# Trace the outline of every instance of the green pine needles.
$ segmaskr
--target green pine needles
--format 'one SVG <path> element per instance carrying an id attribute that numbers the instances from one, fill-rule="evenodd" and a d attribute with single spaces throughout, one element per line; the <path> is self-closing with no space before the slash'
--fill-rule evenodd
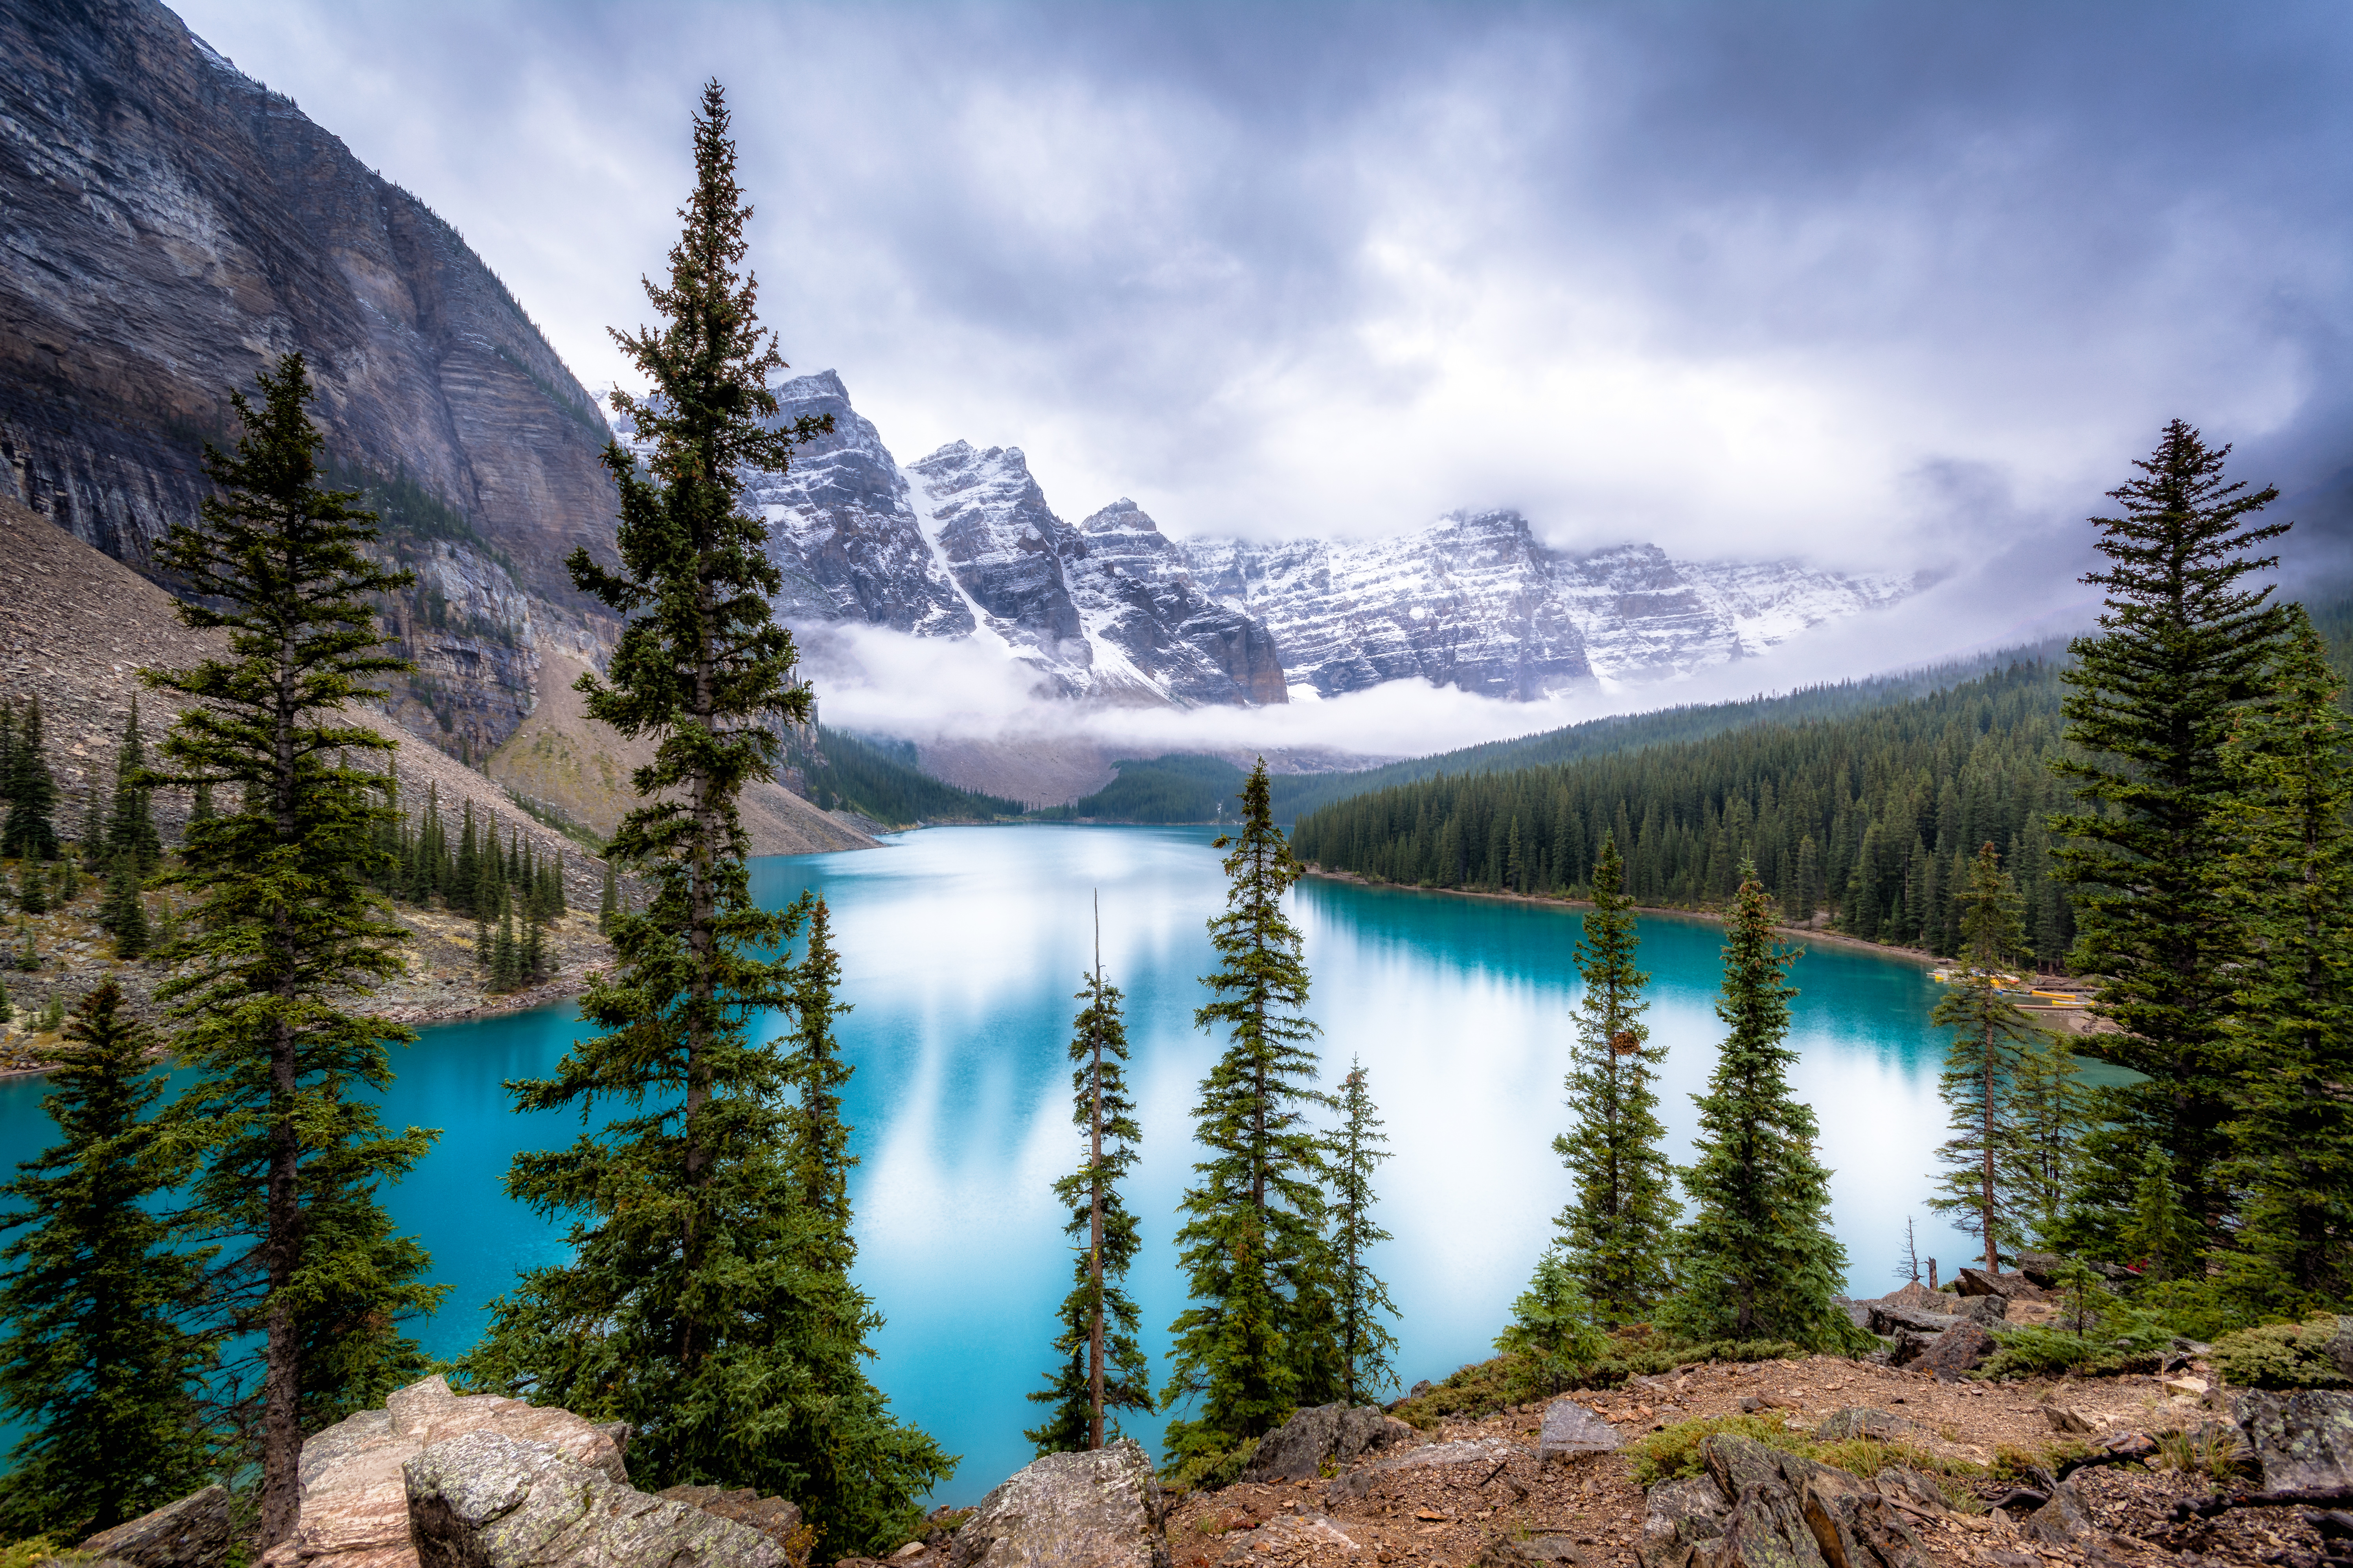
<path id="1" fill-rule="evenodd" d="M 1574 1044 L 1567 1086 L 1577 1123 L 1553 1144 L 1575 1182 L 1575 1196 L 1556 1222 L 1567 1268 L 1608 1325 L 1644 1320 L 1672 1288 L 1668 1254 L 1680 1207 L 1672 1194 L 1647 1044 L 1645 988 L 1651 976 L 1634 966 L 1639 943 L 1632 900 L 1623 889 L 1624 867 L 1614 839 L 1607 839 L 1596 859 L 1592 909 L 1586 916 L 1576 956 L 1584 987 L 1576 1007 Z"/>
<path id="2" fill-rule="evenodd" d="M 15 1539 L 49 1531 L 72 1540 L 135 1517 L 203 1487 L 214 1478 L 213 1435 L 194 1392 L 215 1361 L 216 1336 L 189 1323 L 211 1253 L 186 1247 L 186 1227 L 156 1211 L 152 1201 L 187 1174 L 187 1150 L 170 1124 L 149 1115 L 164 1090 L 164 1075 L 152 1071 L 153 1033 L 126 1014 L 122 992 L 110 978 L 84 996 L 68 1021 L 44 1104 L 62 1140 L 26 1163 L 0 1192 L 21 1206 L 0 1215 L 0 1224 L 17 1231 L 0 1258 L 0 1311 L 9 1329 L 0 1346 L 0 1411 L 26 1428 L 0 1482 L 0 1529 Z"/>
<path id="3" fill-rule="evenodd" d="M 2242 948 L 2232 893 L 2211 872 L 2223 847 L 2215 813 L 2233 790 L 2222 761 L 2238 711 L 2264 697 L 2267 663 L 2287 627 L 2286 611 L 2242 580 L 2277 563 L 2252 551 L 2285 532 L 2288 525 L 2251 521 L 2278 492 L 2225 480 L 2227 448 L 2210 448 L 2195 428 L 2172 421 L 2137 478 L 2111 492 L 2123 515 L 2093 519 L 2108 565 L 2084 579 L 2107 590 L 2100 636 L 2076 639 L 2063 710 L 2075 752 L 2054 758 L 2052 769 L 2073 785 L 2084 809 L 2054 818 L 2055 860 L 2073 886 L 2078 931 L 2075 971 L 2105 975 L 2098 1009 L 2123 1027 L 2100 1040 L 2101 1054 L 2147 1077 L 2098 1096 L 2104 1124 L 2089 1134 L 2082 1198 L 2070 1223 L 2075 1244 L 2111 1253 L 2147 1149 L 2168 1156 L 2191 1222 L 2170 1229 L 2180 1249 L 2161 1263 L 2174 1276 L 2191 1268 L 2198 1246 L 2222 1238 L 2234 1202 L 2221 1173 L 2235 1093 L 2232 1053 L 2221 1030 Z"/>
<path id="4" fill-rule="evenodd" d="M 1818 1127 L 1812 1110 L 1791 1097 L 1786 1074 L 1796 1055 L 1785 1043 L 1793 990 L 1785 973 L 1798 955 L 1775 944 L 1775 903 L 1746 864 L 1726 926 L 1724 981 L 1716 1010 L 1728 1030 L 1706 1093 L 1693 1097 L 1700 1115 L 1694 1163 L 1680 1173 L 1696 1212 L 1677 1236 L 1676 1292 L 1656 1314 L 1661 1325 L 1692 1342 L 1780 1339 L 1828 1351 L 1854 1347 L 1865 1339 L 1833 1300 L 1841 1292 L 1846 1254 L 1829 1227 L 1829 1173 L 1812 1152 Z"/>
<path id="5" fill-rule="evenodd" d="M 129 855 L 139 875 L 152 875 L 162 863 L 164 849 L 153 819 L 152 786 L 142 782 L 146 774 L 145 743 L 140 724 L 138 702 L 134 696 L 116 762 L 116 780 L 111 812 L 104 831 L 103 853 L 111 859 Z"/>
<path id="6" fill-rule="evenodd" d="M 839 1267 L 836 1219 L 807 1203 L 796 1161 L 789 1063 L 751 1031 L 765 1009 L 795 1005 L 794 914 L 762 910 L 750 895 L 737 798 L 747 781 L 772 777 L 778 723 L 807 720 L 811 698 L 794 679 L 795 645 L 768 609 L 782 580 L 765 552 L 766 525 L 742 507 L 742 474 L 787 469 L 792 447 L 826 426 L 816 419 L 772 428 L 778 405 L 765 381 L 784 362 L 755 315 L 755 283 L 741 271 L 746 221 L 723 93 L 712 82 L 693 122 L 695 180 L 665 286 L 645 285 L 662 325 L 616 337 L 654 389 L 644 400 L 615 394 L 646 447 L 644 464 L 616 441 L 603 458 L 620 491 L 617 570 L 576 551 L 569 563 L 575 584 L 628 618 L 605 681 L 582 678 L 589 714 L 627 735 L 654 740 L 654 758 L 632 776 L 639 802 L 617 828 L 608 852 L 650 891 L 643 907 L 611 921 L 617 969 L 592 979 L 582 1013 L 604 1033 L 577 1041 L 552 1076 L 514 1085 L 520 1109 L 574 1110 L 589 1127 L 569 1148 L 517 1156 L 507 1181 L 513 1197 L 567 1222 L 568 1261 L 532 1271 L 502 1300 L 468 1369 L 488 1385 L 638 1426 L 631 1469 L 649 1489 L 689 1482 L 755 1487 L 800 1502 L 828 1558 L 893 1545 L 952 1461 L 928 1436 L 897 1423 L 861 1367 L 879 1319 Z"/>
<path id="7" fill-rule="evenodd" d="M 1073 1122 L 1086 1139 L 1085 1159 L 1077 1171 L 1056 1180 L 1055 1197 L 1071 1210 L 1064 1233 L 1079 1240 L 1072 1289 L 1059 1309 L 1054 1366 L 1045 1386 L 1026 1397 L 1049 1408 L 1046 1421 L 1023 1434 L 1043 1454 L 1098 1449 L 1120 1435 L 1111 1412 L 1123 1409 L 1149 1414 L 1155 1408 L 1147 1360 L 1139 1344 L 1139 1311 L 1124 1280 L 1142 1245 L 1137 1221 L 1122 1201 L 1119 1185 L 1137 1161 L 1142 1131 L 1124 1078 L 1128 1054 L 1120 989 L 1103 979 L 1099 946 L 1094 969 L 1085 977 L 1068 1054 L 1073 1067 Z"/>
<path id="8" fill-rule="evenodd" d="M 1316 1026 L 1303 1016 L 1310 983 L 1298 932 L 1283 910 L 1282 899 L 1303 871 L 1271 817 L 1270 784 L 1261 758 L 1244 784 L 1240 831 L 1216 838 L 1229 883 L 1226 910 L 1208 923 L 1219 967 L 1203 982 L 1215 998 L 1195 1012 L 1197 1027 L 1226 1031 L 1228 1044 L 1199 1089 L 1195 1135 L 1206 1152 L 1181 1203 L 1187 1219 L 1176 1237 L 1192 1304 L 1173 1322 L 1174 1361 L 1163 1391 L 1164 1407 L 1198 1399 L 1199 1416 L 1169 1423 L 1165 1444 L 1173 1461 L 1218 1451 L 1273 1428 L 1298 1405 L 1332 1398 L 1342 1382 L 1327 1266 L 1322 1143 L 1303 1112 L 1325 1102 L 1314 1087 Z"/>
<path id="9" fill-rule="evenodd" d="M 420 1249 L 393 1236 L 375 1194 L 421 1159 L 434 1134 L 383 1130 L 372 1098 L 391 1081 L 386 1044 L 414 1037 L 408 1029 L 353 1011 L 345 998 L 399 971 L 402 933 L 368 884 L 379 871 L 376 832 L 390 812 L 382 773 L 357 764 L 394 748 L 376 730 L 335 721 L 378 678 L 408 667 L 383 651 L 371 598 L 406 584 L 366 557 L 374 519 L 315 483 L 321 437 L 310 420 L 304 359 L 291 353 L 259 377 L 259 405 L 231 394 L 243 430 L 233 456 L 207 448 L 205 468 L 218 489 L 195 525 L 174 525 L 157 555 L 194 595 L 177 608 L 189 626 L 226 630 L 230 656 L 144 676 L 188 702 L 163 751 L 173 772 L 133 776 L 136 785 L 229 784 L 238 807 L 192 826 L 175 881 L 191 891 L 190 931 L 159 955 L 183 971 L 161 989 L 182 1025 L 176 1049 L 197 1076 L 174 1110 L 204 1148 L 193 1196 L 225 1240 L 250 1248 L 221 1305 L 235 1335 L 258 1337 L 258 1368 L 232 1363 L 258 1432 L 262 1540 L 275 1543 L 295 1524 L 300 1447 L 305 1432 L 381 1397 L 423 1362 L 396 1324 L 438 1300 Z"/>
<path id="10" fill-rule="evenodd" d="M 1932 1023 L 1954 1032 L 1940 1085 L 1953 1136 L 1936 1152 L 1943 1169 L 1927 1206 L 1948 1216 L 1961 1232 L 1979 1237 L 1987 1271 L 1999 1273 L 2004 1250 L 2014 1253 L 2026 1238 L 2026 1206 L 2016 1191 L 2019 1108 L 2012 1102 L 2024 1059 L 2038 1034 L 2027 1016 L 2005 997 L 2000 988 L 2003 973 L 2020 961 L 2023 940 L 2018 892 L 1990 842 L 1981 847 L 1960 900 L 1964 908 L 1961 953 L 1957 976 L 1932 1013 Z"/>
<path id="11" fill-rule="evenodd" d="M 5 783 L 9 806 L 5 817 L 0 819 L 0 858 L 48 861 L 58 857 L 60 843 L 54 818 L 60 794 L 46 760 L 43 719 L 37 698 L 28 701 L 8 750 Z"/>
<path id="12" fill-rule="evenodd" d="M 2268 706 L 2243 715 L 2221 757 L 2235 795 L 2219 819 L 2229 847 L 2214 867 L 2216 879 L 2249 921 L 2249 960 L 2233 973 L 2233 1014 L 2228 1027 L 2237 1110 L 2228 1131 L 2236 1151 L 2221 1175 L 2233 1191 L 2245 1194 L 2235 1253 L 2225 1263 L 2231 1290 L 2251 1307 L 2268 1313 L 2298 1314 L 2353 1299 L 2353 1110 L 2343 1087 L 2353 1082 L 2353 722 L 2339 703 L 2342 685 L 2328 667 L 2327 647 L 2299 607 L 2270 668 Z"/>
<path id="13" fill-rule="evenodd" d="M 1340 1118 L 1323 1142 L 1330 1189 L 1330 1287 L 1341 1380 L 1340 1397 L 1348 1405 L 1369 1404 L 1398 1382 L 1392 1361 L 1397 1341 L 1383 1318 L 1398 1315 L 1386 1285 L 1371 1269 L 1369 1254 L 1377 1245 L 1392 1237 L 1370 1217 L 1376 1200 L 1372 1180 L 1377 1166 L 1391 1157 L 1360 1058 L 1354 1060 L 1333 1101 Z"/>

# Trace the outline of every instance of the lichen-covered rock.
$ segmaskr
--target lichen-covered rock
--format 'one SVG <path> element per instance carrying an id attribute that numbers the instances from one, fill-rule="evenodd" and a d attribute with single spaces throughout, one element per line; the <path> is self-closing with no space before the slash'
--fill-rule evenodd
<path id="1" fill-rule="evenodd" d="M 2232 1412 L 2261 1466 L 2264 1490 L 2353 1489 L 2353 1393 L 2331 1390 L 2297 1390 L 2285 1392 L 2252 1391 L 2233 1396 Z"/>
<path id="2" fill-rule="evenodd" d="M 549 1447 L 484 1429 L 428 1447 L 403 1466 L 411 1529 L 420 1568 L 786 1568 L 784 1552 L 762 1532 L 681 1501 L 648 1496 L 593 1468 L 562 1457 Z"/>
<path id="3" fill-rule="evenodd" d="M 955 1537 L 948 1560 L 953 1568 L 1028 1568 L 1034 1563 L 1085 1568 L 1169 1568 L 1162 1497 L 1145 1450 L 1133 1439 L 1124 1439 L 1097 1451 L 1050 1455 L 1033 1462 L 990 1492 Z"/>
<path id="4" fill-rule="evenodd" d="M 1545 1411 L 1538 1443 L 1538 1457 L 1542 1459 L 1615 1450 L 1621 1446 L 1622 1437 L 1615 1426 L 1590 1409 L 1566 1398 L 1553 1401 Z"/>
<path id="5" fill-rule="evenodd" d="M 1702 1475 L 1658 1482 L 1648 1490 L 1640 1553 L 1644 1568 L 1667 1568 L 1686 1559 L 1694 1543 L 1720 1540 L 1733 1504 L 1711 1475 Z"/>
<path id="6" fill-rule="evenodd" d="M 229 1492 L 216 1484 L 87 1539 L 79 1549 L 100 1559 L 118 1562 L 131 1568 L 221 1568 L 227 1562 L 232 1532 Z"/>
<path id="7" fill-rule="evenodd" d="M 1883 1410 L 1871 1407 L 1846 1407 L 1836 1412 L 1819 1426 L 1814 1432 L 1815 1439 L 1826 1441 L 1868 1438 L 1883 1442 L 1894 1441 L 1915 1430 L 1914 1423 Z"/>
<path id="8" fill-rule="evenodd" d="M 1263 1436 L 1241 1479 L 1253 1482 L 1296 1480 L 1318 1476 L 1328 1461 L 1343 1470 L 1367 1456 L 1418 1443 L 1420 1436 L 1413 1427 L 1372 1406 L 1346 1406 L 1337 1403 L 1301 1409 L 1284 1426 Z"/>
<path id="9" fill-rule="evenodd" d="M 2072 1481 L 2063 1481 L 2051 1488 L 2048 1501 L 2031 1514 L 2021 1528 L 2021 1534 L 2030 1541 L 2058 1547 L 2070 1547 L 2094 1533 L 2094 1525 Z"/>
<path id="10" fill-rule="evenodd" d="M 1875 1489 L 1822 1485 L 1810 1478 L 1796 1489 L 1799 1511 L 1813 1539 L 1814 1544 L 1830 1568 L 1940 1568 L 1905 1520 L 1899 1507 Z"/>
<path id="11" fill-rule="evenodd" d="M 437 1375 L 392 1394 L 384 1409 L 361 1412 L 306 1439 L 299 1468 L 300 1501 L 296 1530 L 261 1560 L 269 1568 L 413 1568 L 418 1559 L 410 1542 L 408 1498 L 402 1467 L 427 1447 L 480 1430 L 538 1445 L 620 1483 L 628 1480 L 626 1466 L 611 1435 L 570 1412 L 495 1395 L 458 1395 Z"/>
<path id="12" fill-rule="evenodd" d="M 803 1532 L 803 1513 L 797 1505 L 779 1497 L 762 1497 L 751 1488 L 729 1490 L 709 1486 L 678 1485 L 654 1494 L 661 1499 L 686 1503 L 719 1517 L 754 1529 L 776 1543 L 789 1560 L 804 1563 L 811 1543 L 811 1532 Z"/>

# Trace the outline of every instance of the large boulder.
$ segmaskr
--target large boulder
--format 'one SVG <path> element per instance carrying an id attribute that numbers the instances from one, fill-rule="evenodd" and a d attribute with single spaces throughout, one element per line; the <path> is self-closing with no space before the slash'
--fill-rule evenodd
<path id="1" fill-rule="evenodd" d="M 2353 1487 L 2353 1391 L 2296 1390 L 2281 1392 L 2252 1391 L 2233 1395 L 2231 1411 L 2260 1463 L 2264 1490 L 2342 1490 Z"/>
<path id="2" fill-rule="evenodd" d="M 1934 1336 L 1963 1320 L 1956 1310 L 1932 1310 L 1915 1305 L 1878 1302 L 1870 1304 L 1869 1329 L 1875 1335 L 1892 1336 L 1907 1330 L 1921 1336 Z M 1955 1299 L 1946 1298 L 1956 1308 L 1958 1304 Z"/>
<path id="3" fill-rule="evenodd" d="M 1321 1475 L 1327 1462 L 1343 1471 L 1363 1458 L 1421 1441 L 1417 1429 L 1373 1406 L 1350 1406 L 1335 1403 L 1299 1410 L 1285 1425 L 1262 1437 L 1241 1479 L 1251 1482 L 1295 1481 Z"/>
<path id="4" fill-rule="evenodd" d="M 1565 1397 L 1555 1401 L 1546 1408 L 1538 1441 L 1538 1458 L 1544 1459 L 1616 1450 L 1623 1441 L 1617 1428 L 1597 1413 Z"/>
<path id="5" fill-rule="evenodd" d="M 79 1549 L 97 1559 L 120 1563 L 131 1568 L 225 1568 L 233 1535 L 229 1491 L 216 1484 L 87 1539 Z"/>
<path id="6" fill-rule="evenodd" d="M 1996 1273 L 1971 1268 L 1963 1268 L 1957 1273 L 1956 1282 L 1958 1293 L 1963 1300 L 1990 1296 L 2008 1300 L 2031 1300 L 2042 1299 L 2044 1291 L 2022 1273 Z"/>
<path id="7" fill-rule="evenodd" d="M 1983 1364 L 2000 1348 L 1985 1329 L 1974 1321 L 1962 1321 L 1936 1336 L 1905 1365 L 1944 1381 L 1954 1380 Z"/>
<path id="8" fill-rule="evenodd" d="M 412 1532 L 419 1568 L 787 1568 L 782 1548 L 756 1530 L 716 1516 L 689 1503 L 641 1494 L 601 1469 L 563 1457 L 548 1445 L 520 1440 L 497 1431 L 480 1430 L 427 1447 L 403 1466 Z"/>
<path id="9" fill-rule="evenodd" d="M 1875 1407 L 1855 1406 L 1841 1408 L 1818 1426 L 1813 1435 L 1817 1441 L 1836 1441 L 1856 1439 L 1871 1439 L 1884 1443 L 1896 1441 L 1916 1431 L 1914 1422 Z"/>
<path id="10" fill-rule="evenodd" d="M 1170 1568 L 1162 1497 L 1146 1454 L 1134 1439 L 1123 1439 L 1097 1451 L 1050 1455 L 1035 1461 L 990 1492 L 956 1534 L 948 1558 L 952 1568 L 1027 1568 L 1031 1563 L 1082 1565 L 1086 1568 Z"/>
<path id="11" fill-rule="evenodd" d="M 427 1447 L 475 1432 L 489 1432 L 544 1447 L 618 1484 L 628 1481 L 626 1466 L 612 1434 L 567 1411 L 495 1395 L 456 1395 L 443 1378 L 435 1375 L 392 1394 L 384 1409 L 361 1412 L 306 1439 L 299 1466 L 299 1511 L 295 1531 L 261 1558 L 269 1568 L 413 1568 L 418 1560 L 410 1542 L 408 1497 L 402 1467 Z"/>

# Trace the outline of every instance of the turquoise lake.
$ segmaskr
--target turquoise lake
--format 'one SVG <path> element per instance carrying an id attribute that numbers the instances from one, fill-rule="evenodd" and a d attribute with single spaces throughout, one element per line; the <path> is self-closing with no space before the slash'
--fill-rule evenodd
<path id="1" fill-rule="evenodd" d="M 854 1145 L 860 1280 L 887 1318 L 871 1371 L 898 1410 L 964 1458 L 938 1500 L 968 1503 L 1031 1457 L 1023 1439 L 1072 1262 L 1050 1184 L 1078 1161 L 1064 1050 L 1092 938 L 1090 897 L 1100 891 L 1104 968 L 1125 993 L 1145 1152 L 1127 1199 L 1143 1221 L 1146 1249 L 1131 1280 L 1157 1366 L 1182 1300 L 1170 1236 L 1191 1161 L 1189 1107 L 1219 1044 L 1191 1027 L 1210 957 L 1204 922 L 1222 906 L 1223 879 L 1207 829 L 1029 826 L 923 830 L 866 852 L 755 862 L 754 889 L 771 906 L 814 888 L 830 901 L 843 959 Z M 1568 1124 L 1563 1092 L 1579 915 L 1558 908 L 1309 880 L 1293 896 L 1310 966 L 1327 1086 L 1360 1057 L 1392 1142 L 1378 1218 L 1394 1236 L 1377 1260 L 1400 1310 L 1398 1373 L 1407 1384 L 1483 1358 L 1569 1194 L 1550 1140 Z M 1796 1090 L 1817 1109 L 1854 1293 L 1884 1292 L 1907 1215 L 1948 1274 L 1970 1247 L 1927 1212 L 1929 1151 L 1945 1137 L 1934 1081 L 1944 1047 L 1928 1025 L 1936 989 L 1919 964 L 1821 942 L 1795 965 Z M 570 1139 L 576 1118 L 513 1115 L 501 1080 L 548 1071 L 578 1031 L 569 1006 L 436 1026 L 397 1058 L 388 1120 L 441 1129 L 438 1149 L 387 1203 L 429 1248 L 450 1304 L 417 1331 L 435 1354 L 461 1352 L 518 1269 L 555 1257 L 554 1227 L 505 1198 L 501 1182 L 513 1152 Z M 1713 922 L 1661 916 L 1641 923 L 1672 1156 L 1687 1158 L 1692 1106 L 1715 1060 L 1721 933 Z M 0 1084 L 0 1155 L 14 1163 L 51 1141 L 37 1079 Z M 1151 1446 L 1158 1420 L 1126 1424 Z"/>

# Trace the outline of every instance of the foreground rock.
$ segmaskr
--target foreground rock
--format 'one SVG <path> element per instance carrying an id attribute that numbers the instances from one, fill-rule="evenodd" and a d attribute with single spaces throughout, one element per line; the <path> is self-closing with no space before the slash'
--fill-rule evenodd
<path id="1" fill-rule="evenodd" d="M 1421 1441 L 1414 1428 L 1375 1407 L 1345 1405 L 1335 1403 L 1300 1410 L 1284 1426 L 1263 1436 L 1242 1479 L 1252 1482 L 1306 1479 L 1321 1474 L 1327 1462 L 1345 1471 L 1366 1457 Z"/>
<path id="2" fill-rule="evenodd" d="M 419 1568 L 787 1568 L 781 1547 L 757 1530 L 709 1513 L 689 1503 L 640 1493 L 602 1470 L 562 1457 L 547 1445 L 522 1441 L 495 1431 L 480 1430 L 429 1447 L 403 1466 L 410 1523 Z"/>
<path id="3" fill-rule="evenodd" d="M 805 1530 L 802 1511 L 796 1504 L 777 1497 L 762 1497 L 750 1488 L 730 1490 L 707 1486 L 681 1485 L 666 1489 L 655 1496 L 696 1507 L 710 1514 L 754 1529 L 775 1542 L 786 1557 L 797 1563 L 805 1562 L 815 1531 Z"/>
<path id="4" fill-rule="evenodd" d="M 325 1564 L 332 1568 L 408 1568 L 418 1561 L 411 1542 L 404 1465 L 431 1446 L 484 1430 L 544 1447 L 559 1458 L 586 1467 L 614 1481 L 627 1483 L 627 1468 L 611 1435 L 569 1412 L 494 1395 L 459 1396 L 437 1375 L 392 1394 L 385 1409 L 361 1412 L 310 1437 L 301 1450 L 298 1521 L 293 1533 L 260 1559 L 268 1568 Z"/>
<path id="5" fill-rule="evenodd" d="M 1731 1434 L 1716 1434 L 1702 1444 L 1703 1476 L 1659 1483 L 1651 1489 L 1640 1552 L 1645 1568 L 1778 1568 L 1834 1563 L 1840 1568 L 1938 1568 L 1905 1517 L 1930 1513 L 1935 1487 L 1909 1472 L 1891 1469 L 1872 1482 Z"/>
<path id="6" fill-rule="evenodd" d="M 1945 1380 L 1956 1379 L 1983 1364 L 1999 1348 L 1988 1331 L 1977 1322 L 1962 1318 L 1934 1336 L 1924 1336 L 1907 1329 L 1898 1333 L 1889 1363 Z"/>
<path id="7" fill-rule="evenodd" d="M 220 1568 L 227 1563 L 232 1530 L 229 1492 L 216 1484 L 90 1538 L 79 1549 L 102 1563 L 119 1563 L 132 1568 Z"/>
<path id="8" fill-rule="evenodd" d="M 1031 1564 L 1065 1564 L 1080 1568 L 1170 1568 L 1162 1496 L 1145 1452 L 1134 1439 L 1123 1439 L 1098 1451 L 1051 1455 L 1035 1461 L 993 1490 L 956 1534 L 948 1559 L 951 1568 L 1030 1568 Z"/>
<path id="9" fill-rule="evenodd" d="M 1588 1408 L 1567 1399 L 1559 1399 L 1546 1406 L 1539 1436 L 1538 1458 L 1544 1459 L 1616 1450 L 1622 1441 L 1617 1427 Z"/>
<path id="10" fill-rule="evenodd" d="M 2231 1412 L 2260 1464 L 2265 1491 L 2353 1489 L 2353 1392 L 2300 1390 L 2290 1392 L 2248 1392 L 2233 1396 Z"/>

